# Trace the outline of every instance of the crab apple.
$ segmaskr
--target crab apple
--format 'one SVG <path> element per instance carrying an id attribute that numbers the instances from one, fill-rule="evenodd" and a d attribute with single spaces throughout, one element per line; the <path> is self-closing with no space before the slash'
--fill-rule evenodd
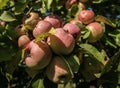
<path id="1" fill-rule="evenodd" d="M 18 37 L 22 35 L 23 35 L 27 34 L 25 30 L 22 29 L 22 26 L 24 25 L 18 25 L 14 30 L 14 31 Z"/>
<path id="2" fill-rule="evenodd" d="M 46 71 L 45 72 L 49 80 L 50 79 L 52 82 L 57 83 L 66 83 L 72 78 L 72 74 L 69 69 L 65 61 L 62 59 L 65 59 L 59 56 L 54 56 L 51 61 L 49 65 L 46 67 Z"/>
<path id="3" fill-rule="evenodd" d="M 33 36 L 36 37 L 41 34 L 47 32 L 52 28 L 52 24 L 49 22 L 44 20 L 40 20 L 42 21 L 39 21 L 33 31 Z"/>
<path id="4" fill-rule="evenodd" d="M 81 21 L 76 19 L 72 19 L 71 21 L 70 19 L 70 23 L 75 24 L 79 24 L 77 23 L 82 24 L 82 22 Z"/>
<path id="5" fill-rule="evenodd" d="M 46 21 L 50 22 L 54 28 L 58 28 L 62 26 L 62 19 L 57 15 L 51 15 L 47 16 L 43 19 Z"/>
<path id="6" fill-rule="evenodd" d="M 99 23 L 97 22 L 93 22 L 89 24 L 85 27 L 90 31 L 90 34 L 88 38 L 88 41 L 92 43 L 92 42 L 96 42 L 98 40 L 103 36 L 104 32 L 103 26 Z"/>
<path id="7" fill-rule="evenodd" d="M 88 24 L 94 21 L 94 15 L 95 15 L 93 11 L 94 10 L 83 10 L 79 12 L 78 17 L 78 18 L 82 23 L 87 24 Z"/>
<path id="8" fill-rule="evenodd" d="M 54 53 L 59 54 L 66 55 L 70 54 L 73 50 L 75 45 L 75 41 L 73 36 L 70 34 L 66 32 L 65 32 L 63 28 L 57 28 L 56 27 L 55 32 L 54 34 L 50 34 L 48 38 L 48 42 L 47 40 L 49 46 L 50 46 Z"/>
<path id="9" fill-rule="evenodd" d="M 52 53 L 50 48 L 47 44 L 46 42 L 42 41 L 41 41 L 37 43 L 33 40 L 34 41 L 32 41 L 27 45 L 25 49 L 25 53 L 27 54 L 25 57 L 25 63 L 28 68 L 37 69 L 35 70 L 40 70 L 47 66 L 49 63 L 52 57 Z"/>
<path id="10" fill-rule="evenodd" d="M 77 25 L 70 23 L 66 23 L 63 27 L 63 29 L 72 35 L 76 38 L 79 36 L 80 36 L 80 29 Z"/>
<path id="11" fill-rule="evenodd" d="M 30 12 L 30 17 L 24 20 L 23 23 L 24 24 L 29 24 L 33 26 L 35 26 L 40 19 L 39 14 L 34 12 Z"/>
<path id="12" fill-rule="evenodd" d="M 18 46 L 22 48 L 23 48 L 30 42 L 30 38 L 26 35 L 21 35 L 18 39 Z"/>

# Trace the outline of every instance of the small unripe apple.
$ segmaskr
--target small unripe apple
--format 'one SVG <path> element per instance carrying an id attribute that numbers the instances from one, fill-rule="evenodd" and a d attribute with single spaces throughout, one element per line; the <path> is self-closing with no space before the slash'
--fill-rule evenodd
<path id="1" fill-rule="evenodd" d="M 52 24 L 49 22 L 44 20 L 40 20 L 42 21 L 39 21 L 33 31 L 33 36 L 36 37 L 41 34 L 47 32 L 52 28 Z"/>
<path id="2" fill-rule="evenodd" d="M 46 21 L 50 22 L 54 28 L 58 28 L 62 26 L 62 19 L 57 15 L 51 15 L 47 16 L 43 19 Z"/>
<path id="3" fill-rule="evenodd" d="M 47 76 L 52 82 L 57 83 L 67 83 L 72 77 L 72 75 L 67 65 L 63 59 L 65 59 L 59 56 L 54 56 L 51 61 L 50 63 L 46 68 L 46 74 Z"/>
<path id="4" fill-rule="evenodd" d="M 29 13 L 30 17 L 28 18 L 26 18 L 26 15 L 23 19 L 23 26 L 24 24 L 23 29 L 27 31 L 30 30 L 32 31 L 38 22 L 39 21 L 42 19 L 40 18 L 38 13 L 32 12 Z"/>
<path id="5" fill-rule="evenodd" d="M 87 24 L 88 24 L 94 21 L 94 15 L 95 15 L 93 11 L 91 10 L 84 10 L 80 11 L 80 13 L 78 14 L 78 18 L 82 23 Z"/>
<path id="6" fill-rule="evenodd" d="M 25 63 L 28 68 L 37 69 L 35 70 L 40 70 L 47 66 L 49 63 L 52 57 L 52 53 L 50 48 L 47 44 L 46 42 L 42 41 L 41 41 L 37 44 L 34 40 L 32 41 L 27 45 L 25 49 L 26 49 L 26 53 L 28 54 L 25 58 Z"/>
<path id="7" fill-rule="evenodd" d="M 21 35 L 18 39 L 18 46 L 22 48 L 26 48 L 24 47 L 30 42 L 30 38 L 26 35 Z"/>
<path id="8" fill-rule="evenodd" d="M 103 36 L 104 32 L 103 26 L 99 23 L 97 22 L 93 22 L 89 24 L 85 27 L 90 31 L 90 34 L 88 38 L 88 41 L 92 43 L 92 42 L 96 42 L 98 40 Z"/>
<path id="9" fill-rule="evenodd" d="M 24 25 L 18 25 L 14 30 L 17 36 L 19 37 L 19 36 L 27 34 L 25 30 L 22 29 L 22 26 Z"/>
<path id="10" fill-rule="evenodd" d="M 24 20 L 23 23 L 24 24 L 29 24 L 33 26 L 35 26 L 40 19 L 39 14 L 34 12 L 30 12 L 30 17 Z"/>
<path id="11" fill-rule="evenodd" d="M 56 33 L 49 35 L 48 40 L 49 41 L 47 41 L 49 46 L 50 46 L 54 53 L 59 54 L 66 55 L 70 54 L 73 50 L 75 45 L 75 41 L 73 36 L 70 34 L 66 32 L 65 32 L 63 28 L 57 28 L 56 27 L 55 32 Z"/>
<path id="12" fill-rule="evenodd" d="M 75 24 L 70 23 L 66 23 L 63 27 L 64 30 L 72 35 L 73 35 L 74 38 L 78 38 L 76 37 L 80 36 L 80 28 Z"/>

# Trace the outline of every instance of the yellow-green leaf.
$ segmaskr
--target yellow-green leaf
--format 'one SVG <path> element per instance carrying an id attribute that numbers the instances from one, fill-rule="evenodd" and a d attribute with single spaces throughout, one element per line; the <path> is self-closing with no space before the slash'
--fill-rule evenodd
<path id="1" fill-rule="evenodd" d="M 47 33 L 43 33 L 37 36 L 35 40 L 35 42 L 38 42 L 47 38 L 50 33 L 46 32 Z"/>
<path id="2" fill-rule="evenodd" d="M 6 22 L 11 22 L 16 20 L 16 18 L 12 15 L 13 14 L 8 11 L 4 11 L 0 17 L 0 19 Z"/>
<path id="3" fill-rule="evenodd" d="M 5 6 L 8 4 L 6 3 L 10 0 L 0 0 L 0 9 L 1 9 Z"/>
<path id="4" fill-rule="evenodd" d="M 115 27 L 116 27 L 116 24 L 115 24 L 105 17 L 100 15 L 99 15 L 95 17 L 95 21 L 103 22 L 104 23 L 110 26 Z"/>
<path id="5" fill-rule="evenodd" d="M 90 55 L 91 55 L 99 61 L 99 62 L 104 63 L 104 60 L 105 56 L 97 50 L 97 48 L 89 44 L 80 44 L 80 47 L 84 49 L 82 50 L 86 50 L 84 51 L 89 54 Z"/>
<path id="6" fill-rule="evenodd" d="M 95 4 L 100 3 L 101 3 L 107 0 L 92 0 L 92 3 L 97 3 Z"/>
<path id="7" fill-rule="evenodd" d="M 79 58 L 75 55 L 71 55 L 64 58 L 66 59 L 66 60 L 70 66 L 72 71 L 76 73 L 76 71 L 77 73 L 80 65 Z"/>

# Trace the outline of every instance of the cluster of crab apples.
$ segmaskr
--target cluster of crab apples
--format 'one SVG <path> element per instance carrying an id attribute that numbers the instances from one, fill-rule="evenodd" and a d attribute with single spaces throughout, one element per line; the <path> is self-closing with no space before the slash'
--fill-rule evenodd
<path id="1" fill-rule="evenodd" d="M 62 56 L 71 54 L 74 50 L 77 42 L 81 36 L 81 31 L 82 30 L 77 24 L 76 26 L 77 23 L 84 24 L 86 29 L 90 31 L 90 35 L 88 36 L 87 41 L 91 43 L 95 42 L 101 38 L 104 32 L 102 25 L 99 23 L 94 21 L 95 14 L 94 13 L 92 10 L 81 10 L 78 15 L 78 19 L 75 19 L 70 21 L 66 23 L 63 22 L 61 18 L 57 15 L 53 14 L 47 16 L 43 18 L 40 18 L 38 14 L 34 12 L 32 12 L 30 13 L 30 17 L 23 22 L 23 26 L 18 31 L 18 27 L 15 31 L 17 31 L 19 35 L 18 42 L 18 46 L 23 49 L 24 49 L 24 61 L 28 72 L 32 71 L 32 72 L 28 74 L 33 75 L 39 72 L 43 69 L 45 70 L 43 70 L 45 74 L 49 79 L 55 83 L 65 83 L 72 79 L 72 74 L 67 64 Z"/>

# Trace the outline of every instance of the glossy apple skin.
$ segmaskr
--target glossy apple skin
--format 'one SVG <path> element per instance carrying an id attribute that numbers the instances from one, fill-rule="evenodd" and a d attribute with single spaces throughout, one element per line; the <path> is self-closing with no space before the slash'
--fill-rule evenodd
<path id="1" fill-rule="evenodd" d="M 58 28 L 62 26 L 62 19 L 57 15 L 51 15 L 47 16 L 43 19 L 46 21 L 50 22 L 54 28 Z"/>
<path id="2" fill-rule="evenodd" d="M 80 23 L 78 24 L 82 24 L 82 22 L 80 20 L 76 19 L 72 19 L 71 21 L 70 19 L 70 23 L 75 24 Z"/>
<path id="3" fill-rule="evenodd" d="M 52 82 L 57 83 L 67 83 L 72 77 L 72 75 L 67 65 L 63 59 L 65 59 L 60 57 L 61 56 L 54 56 L 51 61 L 50 63 L 46 68 L 46 72 L 45 72 L 47 76 Z"/>
<path id="4" fill-rule="evenodd" d="M 30 42 L 30 38 L 26 35 L 21 35 L 18 39 L 18 46 L 21 48 L 25 48 L 26 45 Z"/>
<path id="5" fill-rule="evenodd" d="M 88 41 L 92 43 L 92 42 L 96 42 L 98 40 L 103 36 L 104 32 L 104 30 L 101 24 L 97 22 L 93 22 L 89 24 L 85 27 L 90 31 L 90 34 L 88 38 Z"/>
<path id="6" fill-rule="evenodd" d="M 39 21 L 33 31 L 33 36 L 36 37 L 41 34 L 47 32 L 52 28 L 52 24 L 47 21 L 42 20 L 40 21 Z"/>
<path id="7" fill-rule="evenodd" d="M 64 30 L 74 36 L 74 38 L 77 38 L 77 36 L 80 36 L 80 28 L 75 24 L 70 23 L 66 23 L 63 27 Z"/>
<path id="8" fill-rule="evenodd" d="M 42 41 L 39 42 L 39 46 L 37 43 L 36 44 L 34 40 L 32 41 L 26 46 L 25 51 L 26 49 L 25 63 L 28 68 L 37 69 L 35 70 L 40 70 L 47 66 L 49 63 L 52 57 L 52 53 L 50 48 L 47 44 L 46 42 Z"/>
<path id="9" fill-rule="evenodd" d="M 65 32 L 63 28 L 56 28 L 55 31 L 56 31 L 55 34 L 53 34 L 49 35 L 47 43 L 48 43 L 48 44 L 51 48 L 53 52 L 59 55 L 66 55 L 70 54 L 73 50 L 75 45 L 75 41 L 73 36 L 70 34 L 66 32 Z"/>
<path id="10" fill-rule="evenodd" d="M 78 18 L 82 23 L 87 24 L 88 24 L 94 21 L 94 17 L 95 15 L 93 11 L 91 10 L 84 10 L 80 11 L 80 13 L 78 14 Z"/>

